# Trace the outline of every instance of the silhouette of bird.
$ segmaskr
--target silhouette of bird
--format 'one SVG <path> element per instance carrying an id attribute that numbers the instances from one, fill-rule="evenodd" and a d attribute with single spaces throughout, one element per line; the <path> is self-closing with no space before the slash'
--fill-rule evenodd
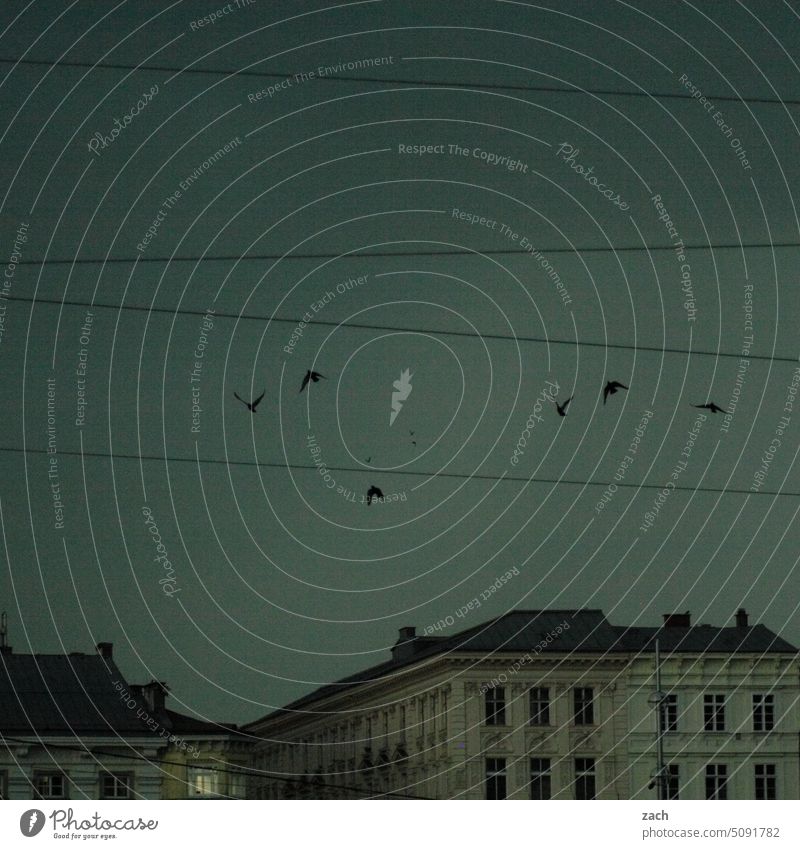
<path id="1" fill-rule="evenodd" d="M 718 412 L 724 412 L 724 410 L 713 402 L 699 405 L 690 405 L 699 409 L 707 409 L 715 414 Z"/>
<path id="2" fill-rule="evenodd" d="M 317 382 L 320 378 L 327 379 L 325 376 L 316 371 L 308 370 L 302 382 L 300 393 L 304 390 L 310 381 Z"/>
<path id="3" fill-rule="evenodd" d="M 557 401 L 556 402 L 554 398 L 554 403 L 556 404 L 558 415 L 564 417 L 566 416 L 566 408 L 574 396 L 570 396 L 567 400 L 563 402 L 560 406 Z"/>
<path id="4" fill-rule="evenodd" d="M 258 398 L 251 402 L 247 402 L 242 398 L 235 392 L 233 393 L 236 398 L 249 409 L 251 413 L 256 413 L 256 408 L 263 398 L 265 394 L 265 390 Z"/>
<path id="5" fill-rule="evenodd" d="M 616 393 L 620 389 L 628 390 L 628 387 L 624 385 L 617 381 L 609 381 L 606 385 L 603 392 L 603 403 L 605 404 L 608 396 Z"/>
<path id="6" fill-rule="evenodd" d="M 367 458 L 366 457 L 366 462 L 369 463 L 370 463 L 372 458 L 371 456 Z"/>
<path id="7" fill-rule="evenodd" d="M 369 489 L 367 493 L 367 505 L 370 505 L 374 497 L 375 498 L 382 498 L 384 497 L 381 489 L 373 485 Z"/>

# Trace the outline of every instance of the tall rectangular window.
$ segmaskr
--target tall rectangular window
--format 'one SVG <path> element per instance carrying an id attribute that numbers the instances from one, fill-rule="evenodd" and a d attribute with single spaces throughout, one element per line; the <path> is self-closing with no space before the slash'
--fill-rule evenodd
<path id="1" fill-rule="evenodd" d="M 44 799 L 67 799 L 67 783 L 65 775 L 61 772 L 55 771 L 34 772 L 34 787 L 37 798 Z"/>
<path id="2" fill-rule="evenodd" d="M 486 758 L 486 777 L 485 784 L 487 800 L 507 799 L 506 770 L 506 758 Z"/>
<path id="3" fill-rule="evenodd" d="M 530 725 L 550 725 L 550 692 L 548 687 L 534 687 L 529 690 L 530 712 Z"/>
<path id="4" fill-rule="evenodd" d="M 665 698 L 661 705 L 661 727 L 662 733 L 675 732 L 678 730 L 678 707 L 677 694 L 670 693 L 665 695 Z"/>
<path id="5" fill-rule="evenodd" d="M 774 729 L 774 718 L 775 712 L 774 695 L 770 694 L 753 694 L 752 699 L 753 723 L 753 731 L 760 732 L 770 731 Z"/>
<path id="6" fill-rule="evenodd" d="M 530 798 L 534 800 L 546 800 L 551 799 L 551 762 L 549 758 L 532 758 L 530 762 Z"/>
<path id="7" fill-rule="evenodd" d="M 706 799 L 711 800 L 727 800 L 727 765 L 721 764 L 710 764 L 706 766 L 705 775 Z"/>
<path id="8" fill-rule="evenodd" d="M 777 799 L 776 778 L 776 768 L 775 764 L 754 764 L 755 786 L 755 800 L 772 800 Z"/>
<path id="9" fill-rule="evenodd" d="M 220 791 L 220 784 L 219 779 L 220 773 L 210 768 L 198 767 L 188 767 L 188 793 L 189 797 L 211 796 L 219 795 Z"/>
<path id="10" fill-rule="evenodd" d="M 123 772 L 107 772 L 101 774 L 100 779 L 101 783 L 100 790 L 102 799 L 130 799 L 133 795 L 133 778 L 132 774 Z"/>
<path id="11" fill-rule="evenodd" d="M 485 706 L 486 724 L 491 725 L 504 725 L 506 721 L 505 718 L 505 688 L 501 687 L 494 687 L 487 690 L 485 694 Z"/>
<path id="12" fill-rule="evenodd" d="M 721 694 L 704 694 L 704 731 L 725 731 L 725 696 Z"/>
<path id="13" fill-rule="evenodd" d="M 679 774 L 679 766 L 675 764 L 671 764 L 667 766 L 667 789 L 667 799 L 672 800 L 679 800 L 680 779 Z"/>
<path id="14" fill-rule="evenodd" d="M 575 758 L 575 796 L 576 800 L 586 800 L 595 799 L 596 795 L 596 784 L 595 761 L 593 758 Z"/>
<path id="15" fill-rule="evenodd" d="M 228 796 L 239 799 L 244 799 L 247 794 L 247 775 L 243 772 L 236 771 L 228 774 Z"/>
<path id="16" fill-rule="evenodd" d="M 594 723 L 593 689 L 586 687 L 576 687 L 573 692 L 574 694 L 574 723 L 577 725 L 590 725 Z"/>

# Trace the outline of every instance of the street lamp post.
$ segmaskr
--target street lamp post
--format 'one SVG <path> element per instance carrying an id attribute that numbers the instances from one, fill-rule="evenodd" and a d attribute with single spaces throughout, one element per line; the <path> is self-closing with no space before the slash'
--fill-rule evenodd
<path id="1" fill-rule="evenodd" d="M 663 706 L 666 700 L 666 694 L 662 691 L 661 680 L 660 648 L 658 638 L 655 642 L 655 682 L 656 690 L 647 700 L 653 705 L 656 716 L 656 734 L 657 764 L 650 787 L 656 784 L 659 800 L 665 800 L 667 796 L 666 768 L 664 762 L 663 740 L 664 726 Z"/>

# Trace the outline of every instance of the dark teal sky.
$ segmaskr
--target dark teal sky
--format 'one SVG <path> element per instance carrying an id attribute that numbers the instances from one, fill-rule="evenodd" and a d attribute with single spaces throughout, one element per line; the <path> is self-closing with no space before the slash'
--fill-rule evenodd
<path id="1" fill-rule="evenodd" d="M 464 628 L 513 608 L 602 608 L 614 623 L 656 624 L 664 612 L 690 609 L 696 621 L 725 625 L 739 606 L 793 642 L 800 640 L 795 594 L 798 544 L 800 405 L 788 417 L 760 494 L 747 495 L 779 425 L 798 358 L 797 212 L 798 18 L 787 4 L 673 4 L 456 2 L 269 3 L 259 0 L 198 29 L 190 25 L 220 7 L 197 3 L 5 3 L 0 11 L 4 114 L 0 220 L 5 267 L 22 221 L 29 233 L 7 294 L 0 347 L 6 414 L 0 453 L 4 545 L 0 595 L 16 651 L 89 651 L 96 641 L 113 641 L 118 662 L 131 681 L 155 677 L 172 685 L 175 708 L 230 721 L 250 720 L 324 683 L 385 659 L 401 625 L 426 626 L 452 614 L 515 565 L 521 572 L 463 622 Z M 663 487 L 681 457 L 698 412 L 688 405 L 713 400 L 725 409 L 737 398 L 729 429 L 719 414 L 703 423 L 687 466 L 649 531 L 639 530 L 659 489 L 620 487 L 602 513 L 594 508 L 626 454 L 645 410 L 654 413 L 623 482 Z M 547 406 L 516 466 L 509 458 L 548 379 L 574 398 L 564 419 Z M 47 379 L 56 384 L 55 435 L 65 528 L 56 528 L 48 464 Z M 362 496 L 371 484 L 406 500 L 367 507 L 329 489 L 313 466 L 315 455 L 331 467 L 334 484 Z M 149 506 L 174 569 L 174 596 L 166 597 L 142 507 Z M 392 385 L 408 367 L 414 388 L 390 428 Z M 678 261 L 652 196 L 658 194 L 688 252 Z M 539 249 L 568 290 L 567 305 L 538 259 L 519 250 L 524 238 Z M 81 348 L 86 348 L 86 424 L 75 427 Z M 295 75 L 370 58 L 382 63 L 301 81 Z M 752 303 L 752 356 L 737 387 L 746 313 Z M 206 310 L 215 310 L 197 382 L 190 383 Z M 581 165 L 629 205 L 625 211 L 602 195 L 574 166 Z M 127 126 L 94 154 L 87 143 L 133 112 Z M 292 351 L 285 351 L 298 320 L 326 298 Z M 520 161 L 517 171 L 489 165 L 475 150 Z M 696 313 L 690 322 L 680 275 L 687 264 Z M 312 365 L 329 378 L 298 394 L 301 378 Z M 608 378 L 631 386 L 602 404 L 601 389 Z M 253 417 L 232 397 L 267 395 Z M 192 432 L 192 386 L 200 391 L 200 432 Z M 399 152 L 399 145 L 443 146 L 423 156 Z M 80 341 L 87 310 L 94 316 L 88 345 Z M 454 209 L 498 224 L 468 224 Z M 361 285 L 338 293 L 335 285 L 361 277 Z M 689 97 L 688 80 L 711 104 Z M 290 78 L 273 96 L 255 94 Z M 161 213 L 154 237 L 137 249 Z M 562 145 L 579 151 L 568 163 Z"/>

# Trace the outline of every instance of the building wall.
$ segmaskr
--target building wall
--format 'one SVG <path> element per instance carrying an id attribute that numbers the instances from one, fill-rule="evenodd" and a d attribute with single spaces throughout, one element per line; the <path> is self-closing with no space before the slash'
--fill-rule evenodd
<path id="1" fill-rule="evenodd" d="M 414 795 L 447 797 L 450 778 L 445 771 L 456 743 L 447 743 L 449 723 L 458 720 L 452 706 L 452 686 L 429 673 L 398 682 L 367 686 L 315 707 L 319 711 L 331 711 L 331 715 L 319 717 L 296 715 L 250 726 L 249 731 L 271 739 L 255 745 L 252 764 L 265 776 L 253 778 L 248 794 L 256 798 L 291 798 L 295 797 L 360 798 L 371 793 L 391 791 Z"/>
<path id="2" fill-rule="evenodd" d="M 444 661 L 435 671 L 410 677 L 401 685 L 397 681 L 356 688 L 348 696 L 315 706 L 316 710 L 333 712 L 328 718 L 309 718 L 298 715 L 251 726 L 252 732 L 281 741 L 256 745 L 255 768 L 294 779 L 306 775 L 306 781 L 256 779 L 251 793 L 258 798 L 329 793 L 333 795 L 363 795 L 313 786 L 315 773 L 324 784 L 352 787 L 364 793 L 389 791 L 430 798 L 485 799 L 486 758 L 506 758 L 508 798 L 528 798 L 530 756 L 550 757 L 554 766 L 552 783 L 555 798 L 571 798 L 575 757 L 594 757 L 597 762 L 598 798 L 625 798 L 629 791 L 615 739 L 621 735 L 625 721 L 618 708 L 623 699 L 616 680 L 625 666 L 616 659 L 592 668 L 586 659 L 575 662 L 562 659 L 542 661 L 508 678 L 509 658 L 463 660 L 464 671 L 453 661 Z M 550 728 L 529 728 L 528 687 L 549 685 L 553 697 Z M 572 723 L 572 687 L 577 683 L 595 690 L 595 725 L 576 728 Z M 503 726 L 485 724 L 485 687 L 505 674 L 506 722 Z M 406 749 L 408 760 L 398 760 L 398 748 Z M 358 710 L 361 705 L 385 705 L 376 709 Z M 390 763 L 379 767 L 382 751 Z"/>
<path id="3" fill-rule="evenodd" d="M 799 799 L 800 752 L 798 745 L 800 726 L 800 692 L 797 661 L 789 656 L 746 656 L 724 657 L 707 655 L 703 657 L 667 658 L 662 664 L 662 692 L 676 694 L 678 698 L 678 730 L 664 734 L 665 762 L 678 765 L 680 777 L 680 798 L 706 799 L 705 768 L 708 763 L 727 765 L 728 773 L 728 799 L 755 799 L 754 764 L 775 764 L 778 797 L 782 799 Z M 657 790 L 647 788 L 655 761 L 655 711 L 646 698 L 654 691 L 652 659 L 643 658 L 632 663 L 629 682 L 631 725 L 630 742 L 632 798 L 656 798 Z M 771 731 L 754 731 L 752 698 L 754 694 L 772 694 L 775 702 L 775 725 Z M 725 731 L 704 731 L 704 694 L 721 694 L 725 696 Z"/>
<path id="4" fill-rule="evenodd" d="M 508 769 L 507 782 L 508 799 L 527 799 L 530 795 L 530 758 L 550 759 L 552 799 L 574 798 L 575 758 L 591 758 L 595 760 L 597 798 L 610 799 L 627 797 L 628 786 L 619 764 L 619 750 L 614 743 L 624 728 L 624 719 L 619 710 L 622 694 L 617 681 L 625 667 L 619 660 L 611 658 L 600 664 L 581 659 L 559 658 L 537 661 L 508 679 L 504 685 L 507 699 L 506 726 L 492 726 L 485 723 L 484 693 L 487 682 L 502 681 L 500 668 L 508 668 L 509 660 L 485 662 L 470 672 L 470 680 L 466 683 L 467 765 L 466 798 L 485 799 L 485 760 L 492 757 L 505 757 Z M 531 687 L 547 687 L 550 694 L 550 726 L 530 726 L 529 691 Z M 594 696 L 594 724 L 577 726 L 573 720 L 575 686 L 592 689 Z M 474 676 L 484 670 L 483 676 Z"/>
<path id="5" fill-rule="evenodd" d="M 657 798 L 657 789 L 648 789 L 655 766 L 655 712 L 647 698 L 655 691 L 653 654 L 636 657 L 621 655 L 546 655 L 511 673 L 516 656 L 495 656 L 447 658 L 388 680 L 354 687 L 344 694 L 319 701 L 310 708 L 326 715 L 290 714 L 252 724 L 250 731 L 271 740 L 256 745 L 252 764 L 265 775 L 252 780 L 248 793 L 255 798 L 329 797 L 352 798 L 387 792 L 431 798 L 486 798 L 486 759 L 505 759 L 507 799 L 530 799 L 530 758 L 550 758 L 552 799 L 575 798 L 576 759 L 594 759 L 596 799 Z M 680 764 L 681 798 L 705 799 L 705 765 L 710 762 L 729 765 L 728 798 L 753 799 L 753 763 L 775 763 L 779 798 L 798 798 L 798 743 L 800 682 L 796 657 L 681 655 L 664 661 L 662 690 L 679 692 L 681 714 L 679 731 L 665 735 L 666 761 Z M 752 693 L 771 692 L 776 696 L 776 728 L 769 733 L 752 732 Z M 728 697 L 725 732 L 703 731 L 703 697 L 705 692 L 722 692 Z M 551 694 L 549 727 L 530 726 L 528 692 L 531 686 L 548 686 Z M 576 725 L 573 720 L 574 687 L 592 687 L 595 696 L 593 725 Z M 485 690 L 491 685 L 504 687 L 506 703 L 504 725 L 486 725 Z"/>
<path id="6" fill-rule="evenodd" d="M 163 774 L 162 799 L 174 799 L 246 798 L 247 780 L 246 769 L 250 764 L 249 745 L 223 737 L 188 737 L 184 735 L 181 739 L 187 746 L 179 747 L 171 744 L 161 763 Z"/>
<path id="7" fill-rule="evenodd" d="M 10 743 L 0 747 L 0 773 L 4 773 L 7 799 L 34 799 L 35 795 L 33 782 L 36 772 L 60 772 L 66 775 L 66 799 L 101 799 L 101 776 L 107 772 L 129 774 L 132 780 L 133 798 L 157 799 L 161 797 L 161 775 L 156 765 L 129 758 L 136 755 L 157 762 L 160 750 L 152 744 L 143 747 L 137 740 L 121 741 L 119 737 L 83 739 L 70 738 L 46 738 L 53 748 L 47 749 L 34 742 L 27 744 Z M 117 759 L 103 754 L 91 755 L 94 749 L 107 753 L 116 751 L 127 757 Z M 85 751 L 72 750 L 84 747 Z M 71 748 L 57 748 L 57 745 Z"/>

